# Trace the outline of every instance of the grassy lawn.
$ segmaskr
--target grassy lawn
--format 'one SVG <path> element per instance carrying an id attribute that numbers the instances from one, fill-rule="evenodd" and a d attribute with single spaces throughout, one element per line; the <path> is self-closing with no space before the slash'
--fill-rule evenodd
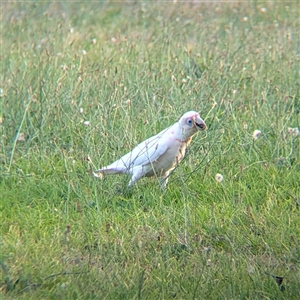
<path id="1" fill-rule="evenodd" d="M 1 132 L 0 157 L 1 236 L 0 245 L 0 298 L 6 299 L 300 299 L 300 97 L 299 93 L 300 47 L 300 7 L 297 1 L 183 3 L 165 2 L 72 2 L 20 1 L 3 3 L 1 18 L 0 128 Z M 126 188 L 130 178 L 126 175 L 106 176 L 102 180 L 91 177 L 89 171 L 112 163 L 140 142 L 172 124 L 185 112 L 191 110 L 197 110 L 208 126 L 208 130 L 195 136 L 184 160 L 171 176 L 167 191 L 162 193 L 157 179 L 142 179 L 131 189 Z"/>

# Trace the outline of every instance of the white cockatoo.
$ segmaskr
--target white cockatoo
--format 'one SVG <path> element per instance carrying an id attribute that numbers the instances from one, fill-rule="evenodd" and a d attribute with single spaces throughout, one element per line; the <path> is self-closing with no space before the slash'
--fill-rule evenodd
<path id="1" fill-rule="evenodd" d="M 143 177 L 148 177 L 155 176 L 161 179 L 162 187 L 166 187 L 169 174 L 183 158 L 187 147 L 190 143 L 193 135 L 199 130 L 206 130 L 206 125 L 204 121 L 196 111 L 189 111 L 182 116 L 178 122 L 162 131 L 156 135 L 144 141 L 138 145 L 131 151 L 113 163 L 96 171 L 92 174 L 96 177 L 101 177 L 105 174 L 131 174 L 131 179 L 128 186 L 132 186 L 135 182 Z"/>

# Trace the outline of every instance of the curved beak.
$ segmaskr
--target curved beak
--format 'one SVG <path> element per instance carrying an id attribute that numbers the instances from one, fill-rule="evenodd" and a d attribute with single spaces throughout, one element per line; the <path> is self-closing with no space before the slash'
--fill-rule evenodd
<path id="1" fill-rule="evenodd" d="M 201 119 L 200 116 L 196 116 L 195 121 L 196 128 L 200 130 L 204 130 L 208 128 L 207 127 L 204 121 L 204 120 Z"/>

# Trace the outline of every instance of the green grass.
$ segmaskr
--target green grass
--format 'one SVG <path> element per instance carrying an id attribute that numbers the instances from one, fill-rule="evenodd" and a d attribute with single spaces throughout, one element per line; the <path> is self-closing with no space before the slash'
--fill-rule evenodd
<path id="1" fill-rule="evenodd" d="M 175 3 L 171 2 L 85 3 L 31 1 L 26 3 L 9 2 L 2 5 L 1 40 L 1 123 L 0 184 L 1 204 L 1 299 L 299 299 L 300 295 L 300 138 L 287 129 L 300 127 L 299 73 L 300 67 L 299 3 L 295 2 Z M 187 110 L 198 110 L 210 129 L 196 135 L 185 159 L 171 176 L 167 191 L 163 194 L 156 179 L 143 179 L 130 191 L 126 187 L 130 179 L 126 176 L 106 176 L 103 181 L 92 178 L 88 171 L 109 164 L 133 148 L 136 144 L 172 124 Z M 281 287 L 266 272 L 284 278 Z M 263 132 L 257 140 L 253 140 L 254 129 Z M 224 176 L 222 183 L 215 180 L 217 172 Z"/>

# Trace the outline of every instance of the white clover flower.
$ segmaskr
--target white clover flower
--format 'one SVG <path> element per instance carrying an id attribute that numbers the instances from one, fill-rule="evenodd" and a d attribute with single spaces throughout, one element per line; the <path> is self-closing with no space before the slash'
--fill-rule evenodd
<path id="1" fill-rule="evenodd" d="M 224 178 L 222 174 L 217 173 L 215 176 L 215 180 L 218 182 L 222 182 Z"/>
<path id="2" fill-rule="evenodd" d="M 289 128 L 287 130 L 288 134 L 295 136 L 296 136 L 300 135 L 300 129 L 296 127 L 296 128 L 287 127 Z"/>
<path id="3" fill-rule="evenodd" d="M 248 21 L 248 17 L 246 15 L 243 19 L 244 22 L 247 22 Z"/>
<path id="4" fill-rule="evenodd" d="M 95 38 L 93 38 L 92 41 L 93 44 L 96 44 L 97 42 Z"/>
<path id="5" fill-rule="evenodd" d="M 256 140 L 258 139 L 262 132 L 260 131 L 262 130 L 254 130 L 253 135 L 253 139 Z"/>
<path id="6" fill-rule="evenodd" d="M 23 142 L 26 141 L 26 135 L 23 133 L 18 133 L 16 137 L 16 140 L 19 141 Z"/>
<path id="7" fill-rule="evenodd" d="M 83 49 L 82 52 L 83 55 L 86 55 L 87 54 L 86 50 Z"/>
<path id="8" fill-rule="evenodd" d="M 90 125 L 90 121 L 85 121 L 82 123 L 86 126 L 89 126 Z"/>
<path id="9" fill-rule="evenodd" d="M 80 113 L 82 114 L 84 111 L 82 107 L 80 107 L 79 110 Z"/>
<path id="10" fill-rule="evenodd" d="M 64 64 L 63 65 L 62 63 L 61 68 L 63 71 L 67 71 L 68 70 L 68 66 Z"/>
<path id="11" fill-rule="evenodd" d="M 262 13 L 266 13 L 267 11 L 268 10 L 264 7 L 262 7 L 261 10 Z"/>

